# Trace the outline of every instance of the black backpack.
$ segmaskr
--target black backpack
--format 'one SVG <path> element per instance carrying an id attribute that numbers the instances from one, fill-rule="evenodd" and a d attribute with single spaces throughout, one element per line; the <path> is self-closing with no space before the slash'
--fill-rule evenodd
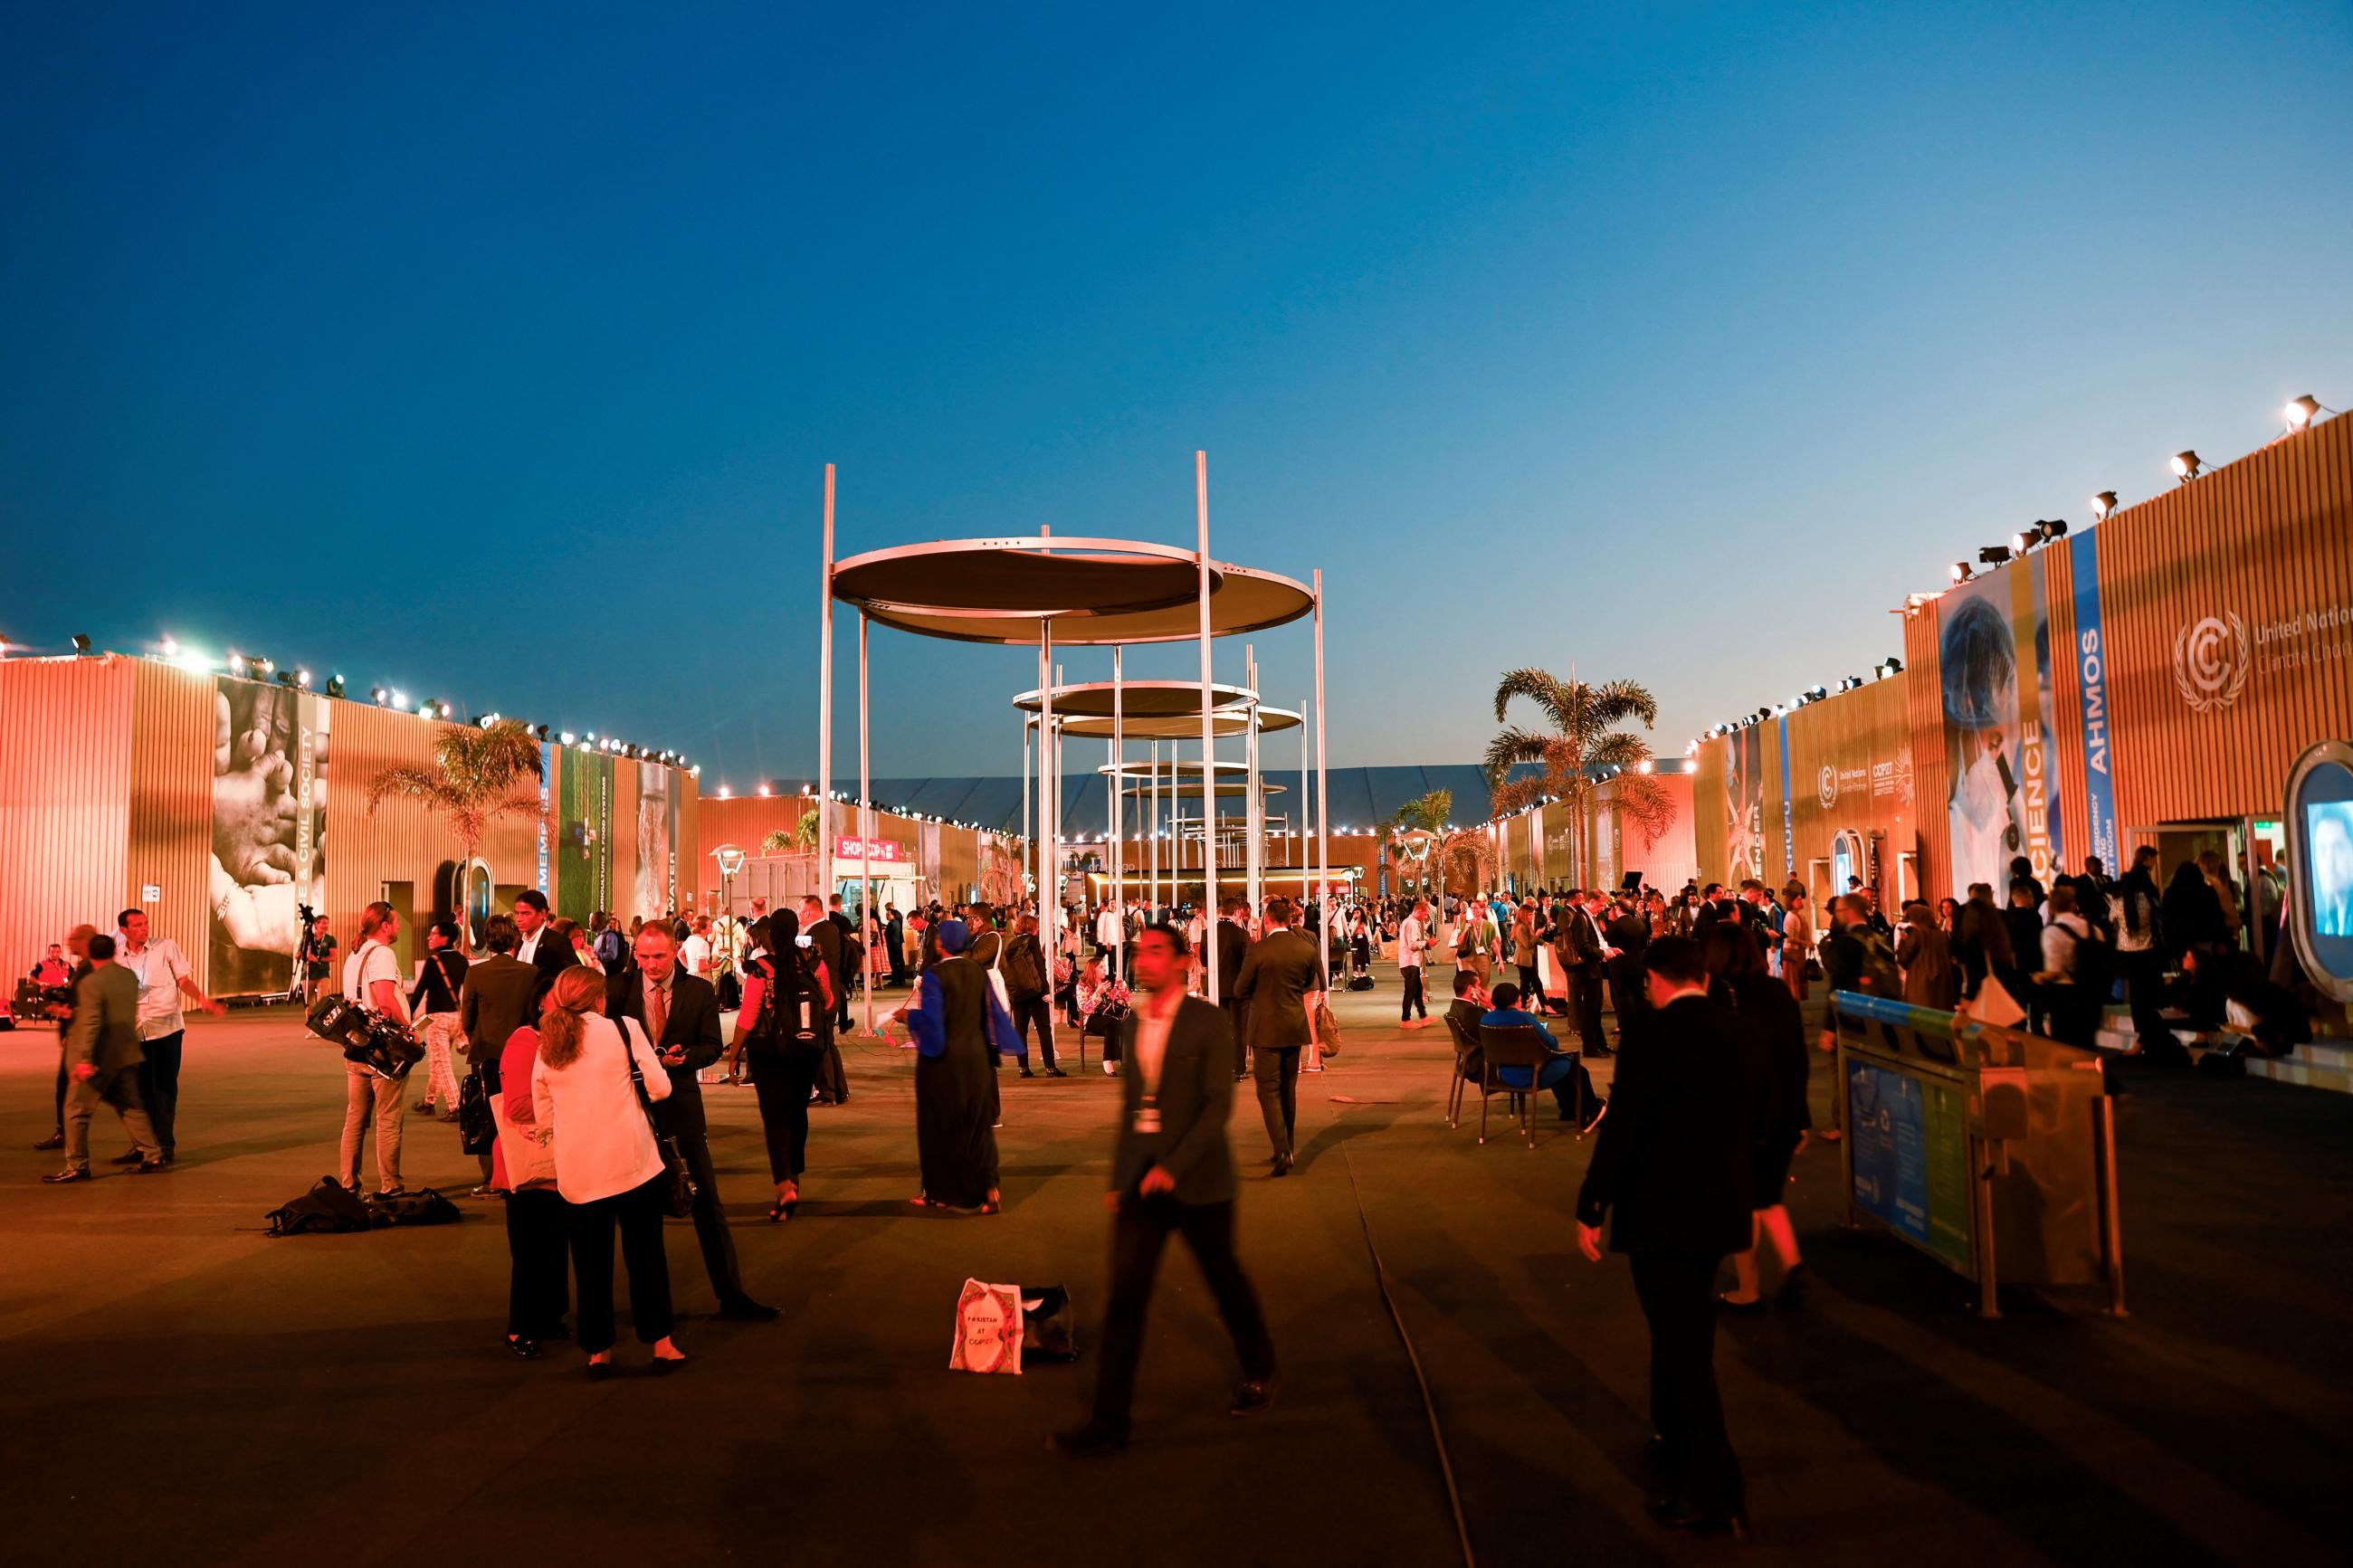
<path id="1" fill-rule="evenodd" d="M 309 1192 L 267 1215 L 269 1236 L 278 1237 L 313 1233 L 340 1233 L 369 1230 L 373 1226 L 367 1205 L 331 1176 L 325 1176 Z"/>
<path id="2" fill-rule="evenodd" d="M 1037 939 L 1024 935 L 1018 935 L 1008 940 L 1002 951 L 1000 965 L 1009 996 L 1018 1003 L 1034 1000 L 1046 994 L 1046 984 Z"/>
<path id="3" fill-rule="evenodd" d="M 457 1206 L 433 1188 L 391 1194 L 370 1194 L 364 1205 L 373 1225 L 380 1226 L 403 1226 L 456 1223 L 462 1217 Z"/>

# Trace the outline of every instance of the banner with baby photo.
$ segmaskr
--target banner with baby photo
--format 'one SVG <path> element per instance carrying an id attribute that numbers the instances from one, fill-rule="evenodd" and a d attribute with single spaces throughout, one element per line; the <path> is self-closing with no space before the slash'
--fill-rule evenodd
<path id="1" fill-rule="evenodd" d="M 2046 886 L 2058 861 L 2062 844 L 2052 729 L 2052 657 L 2043 556 L 2036 555 L 1946 593 L 1939 601 L 1939 665 L 1948 768 L 1951 879 L 1957 896 L 1977 882 L 1991 886 L 1998 903 L 2007 903 L 2010 860 L 2023 854 Z"/>
<path id="2" fill-rule="evenodd" d="M 283 994 L 290 985 L 303 905 L 318 908 L 324 889 L 322 837 L 325 816 L 330 703 L 324 697 L 282 685 L 216 676 L 210 922 L 205 986 L 216 997 Z"/>

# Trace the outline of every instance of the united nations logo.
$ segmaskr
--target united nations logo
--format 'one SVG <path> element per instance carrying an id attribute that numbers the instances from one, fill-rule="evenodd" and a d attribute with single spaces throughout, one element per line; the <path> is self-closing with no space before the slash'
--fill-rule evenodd
<path id="1" fill-rule="evenodd" d="M 2247 634 L 2241 617 L 2227 609 L 2221 618 L 2208 616 L 2180 626 L 2174 644 L 2174 668 L 2179 694 L 2193 711 L 2201 713 L 2228 709 L 2239 696 L 2253 666 Z"/>
<path id="2" fill-rule="evenodd" d="M 1838 779 L 1834 766 L 1826 763 L 1820 770 L 1818 780 L 1818 795 L 1821 806 L 1825 809 L 1831 809 L 1835 805 L 1838 795 Z"/>

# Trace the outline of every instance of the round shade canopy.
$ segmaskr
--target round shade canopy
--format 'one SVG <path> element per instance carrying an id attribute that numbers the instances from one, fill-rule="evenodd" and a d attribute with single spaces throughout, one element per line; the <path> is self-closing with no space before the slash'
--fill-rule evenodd
<path id="1" fill-rule="evenodd" d="M 1197 778 L 1180 783 L 1173 787 L 1164 784 L 1157 793 L 1161 799 L 1200 799 L 1202 795 L 1202 783 Z M 1220 798 L 1238 798 L 1247 795 L 1249 787 L 1246 780 L 1219 780 L 1216 785 L 1216 794 Z M 1123 798 L 1133 800 L 1149 799 L 1153 793 L 1148 786 L 1133 785 L 1123 791 Z M 1260 792 L 1262 797 L 1287 793 L 1284 786 L 1270 782 L 1261 782 Z"/>
<path id="2" fill-rule="evenodd" d="M 1198 741 L 1201 734 L 1201 689 L 1198 683 L 1176 681 L 1125 682 L 1120 686 L 1121 732 L 1127 739 Z M 1053 689 L 1054 715 L 1064 735 L 1109 739 L 1113 733 L 1112 682 L 1070 684 Z M 1212 685 L 1211 723 L 1216 737 L 1224 739 L 1248 732 L 1247 705 L 1253 694 L 1240 687 Z M 1297 727 L 1302 721 L 1298 712 L 1262 707 L 1258 710 L 1261 734 Z M 1035 689 L 1015 696 L 1014 706 L 1030 714 L 1041 710 L 1041 694 Z"/>
<path id="3" fill-rule="evenodd" d="M 1039 536 L 937 542 L 868 552 L 836 563 L 832 593 L 875 622 L 922 636 L 1016 646 L 1035 644 L 1047 622 L 1060 644 L 1102 646 L 1179 641 L 1198 637 L 1199 568 L 1194 552 L 1144 542 Z M 1313 609 L 1313 594 L 1303 584 L 1281 575 L 1212 562 L 1210 568 L 1210 633 L 1220 637 L 1261 630 L 1294 620 Z"/>

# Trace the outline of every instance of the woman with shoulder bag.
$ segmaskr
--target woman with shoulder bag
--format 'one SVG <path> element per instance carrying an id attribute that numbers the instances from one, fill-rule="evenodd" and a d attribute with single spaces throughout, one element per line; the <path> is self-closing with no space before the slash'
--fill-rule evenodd
<path id="1" fill-rule="evenodd" d="M 561 973 L 541 1010 L 539 1058 L 533 1077 L 533 1106 L 537 1139 L 553 1146 L 556 1189 L 569 1206 L 568 1227 L 577 1296 L 577 1336 L 592 1380 L 611 1375 L 616 1331 L 613 1301 L 614 1236 L 618 1229 L 636 1335 L 653 1348 L 655 1373 L 670 1373 L 686 1359 L 672 1339 L 672 1306 L 662 1233 L 671 1173 L 651 1124 L 650 1102 L 669 1097 L 671 1080 L 637 1020 L 613 1021 L 603 1015 L 605 982 L 594 970 L 575 965 Z"/>
<path id="2" fill-rule="evenodd" d="M 800 947 L 797 916 L 781 910 L 752 925 L 743 1005 L 730 1058 L 730 1081 L 736 1081 L 747 1059 L 758 1103 L 776 1196 L 768 1216 L 771 1224 L 791 1220 L 800 1200 L 797 1182 L 805 1170 L 809 1106 L 833 1018 L 834 994 L 830 976 L 816 950 Z"/>
<path id="3" fill-rule="evenodd" d="M 491 1185 L 506 1195 L 503 1208 L 511 1262 L 509 1315 L 506 1339 L 512 1354 L 522 1361 L 540 1359 L 543 1342 L 562 1335 L 569 1304 L 568 1208 L 557 1188 L 553 1149 L 537 1136 L 533 1085 L 542 1039 L 535 1026 L 526 1025 L 512 1031 L 498 1062 L 500 1091 L 489 1100 L 496 1129 Z"/>

